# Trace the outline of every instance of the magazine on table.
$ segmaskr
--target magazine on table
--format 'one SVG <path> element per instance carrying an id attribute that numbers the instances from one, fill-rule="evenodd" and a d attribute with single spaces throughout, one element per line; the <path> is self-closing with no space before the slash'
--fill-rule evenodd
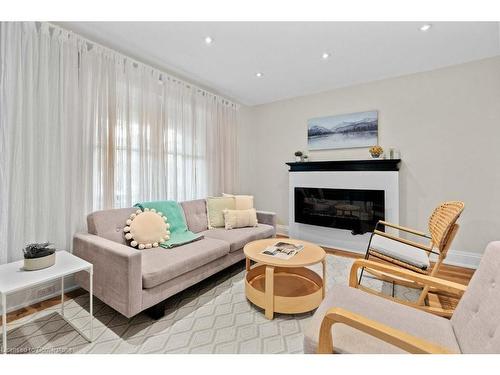
<path id="1" fill-rule="evenodd" d="M 272 245 L 265 248 L 261 253 L 262 254 L 281 259 L 289 259 L 298 253 L 302 250 L 304 246 L 299 244 L 294 244 L 280 241 Z"/>

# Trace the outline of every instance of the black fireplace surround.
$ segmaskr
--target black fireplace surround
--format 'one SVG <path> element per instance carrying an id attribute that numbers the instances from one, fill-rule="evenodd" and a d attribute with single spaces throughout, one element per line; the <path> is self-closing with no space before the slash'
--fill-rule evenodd
<path id="1" fill-rule="evenodd" d="M 377 222 L 384 219 L 385 207 L 385 195 L 383 190 L 338 189 L 326 188 L 294 187 L 294 196 L 295 222 L 313 225 L 350 230 L 353 235 L 358 234 L 362 234 L 373 231 Z"/>

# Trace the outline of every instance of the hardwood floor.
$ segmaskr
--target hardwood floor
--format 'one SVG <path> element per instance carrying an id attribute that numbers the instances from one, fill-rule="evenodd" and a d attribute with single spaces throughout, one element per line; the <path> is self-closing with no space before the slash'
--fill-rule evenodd
<path id="1" fill-rule="evenodd" d="M 475 270 L 461 267 L 446 265 L 442 265 L 437 275 L 437 277 L 445 279 L 466 285 L 468 284 Z M 14 321 L 25 316 L 45 309 L 60 303 L 60 296 L 55 297 L 12 312 L 7 314 L 7 321 L 9 322 Z M 454 307 L 458 301 L 449 297 L 432 295 L 430 293 L 429 298 L 429 304 L 432 306 L 445 307 Z M 363 258 L 363 254 L 354 253 L 331 248 L 323 247 L 328 254 L 356 259 Z M 72 299 L 86 292 L 82 289 L 79 289 L 65 294 L 65 300 Z M 287 238 L 284 236 L 276 236 L 280 238 Z"/>
<path id="2" fill-rule="evenodd" d="M 60 303 L 60 295 L 35 304 L 14 311 L 7 314 L 7 321 L 8 323 L 16 320 L 39 311 L 42 311 L 48 308 Z M 87 292 L 80 288 L 73 291 L 66 293 L 65 294 L 64 300 L 67 301 L 77 297 Z M 0 321 L 0 327 L 2 325 Z"/>

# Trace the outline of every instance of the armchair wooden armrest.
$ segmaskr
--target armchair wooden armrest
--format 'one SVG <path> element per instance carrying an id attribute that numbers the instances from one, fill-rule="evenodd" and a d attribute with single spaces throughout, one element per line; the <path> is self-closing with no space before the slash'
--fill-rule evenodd
<path id="1" fill-rule="evenodd" d="M 363 259 L 356 259 L 353 264 L 350 271 L 349 286 L 354 287 L 358 287 L 358 281 L 357 272 L 359 268 L 371 269 L 373 270 L 382 272 L 396 276 L 447 292 L 454 294 L 462 295 L 468 287 L 462 284 L 457 283 L 443 279 L 426 275 L 416 273 L 402 268 Z"/>
<path id="2" fill-rule="evenodd" d="M 430 239 L 432 238 L 429 234 L 410 228 L 399 225 L 381 220 L 377 221 L 377 226 L 380 225 L 378 224 L 390 227 L 403 231 L 419 236 L 424 237 Z"/>
<path id="3" fill-rule="evenodd" d="M 450 351 L 440 346 L 391 327 L 341 308 L 333 308 L 328 311 L 323 319 L 320 330 L 318 350 L 318 354 L 331 354 L 333 350 L 332 325 L 336 323 L 342 323 L 354 328 L 402 349 L 410 353 L 419 354 L 448 354 Z"/>
<path id="4" fill-rule="evenodd" d="M 392 240 L 400 242 L 420 249 L 425 251 L 429 253 L 434 253 L 438 254 L 440 253 L 433 252 L 432 249 L 433 249 L 432 244 L 426 246 L 420 243 L 410 240 L 398 237 L 375 229 L 372 234 L 374 234 L 388 238 Z"/>

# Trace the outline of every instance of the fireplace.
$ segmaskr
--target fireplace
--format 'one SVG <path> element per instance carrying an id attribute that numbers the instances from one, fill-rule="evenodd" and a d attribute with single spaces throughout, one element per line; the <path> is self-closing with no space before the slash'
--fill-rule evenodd
<path id="1" fill-rule="evenodd" d="M 392 159 L 373 159 L 371 160 L 316 161 L 288 163 L 289 168 L 288 226 L 283 225 L 278 229 L 292 237 L 316 243 L 330 248 L 365 253 L 375 223 L 380 220 L 399 223 L 399 168 L 400 160 Z"/>
<path id="2" fill-rule="evenodd" d="M 385 219 L 385 207 L 384 190 L 339 189 L 333 188 L 324 188 L 294 187 L 294 200 L 295 222 L 300 223 L 326 227 L 350 230 L 353 235 L 362 234 L 373 231 L 377 221 Z"/>

